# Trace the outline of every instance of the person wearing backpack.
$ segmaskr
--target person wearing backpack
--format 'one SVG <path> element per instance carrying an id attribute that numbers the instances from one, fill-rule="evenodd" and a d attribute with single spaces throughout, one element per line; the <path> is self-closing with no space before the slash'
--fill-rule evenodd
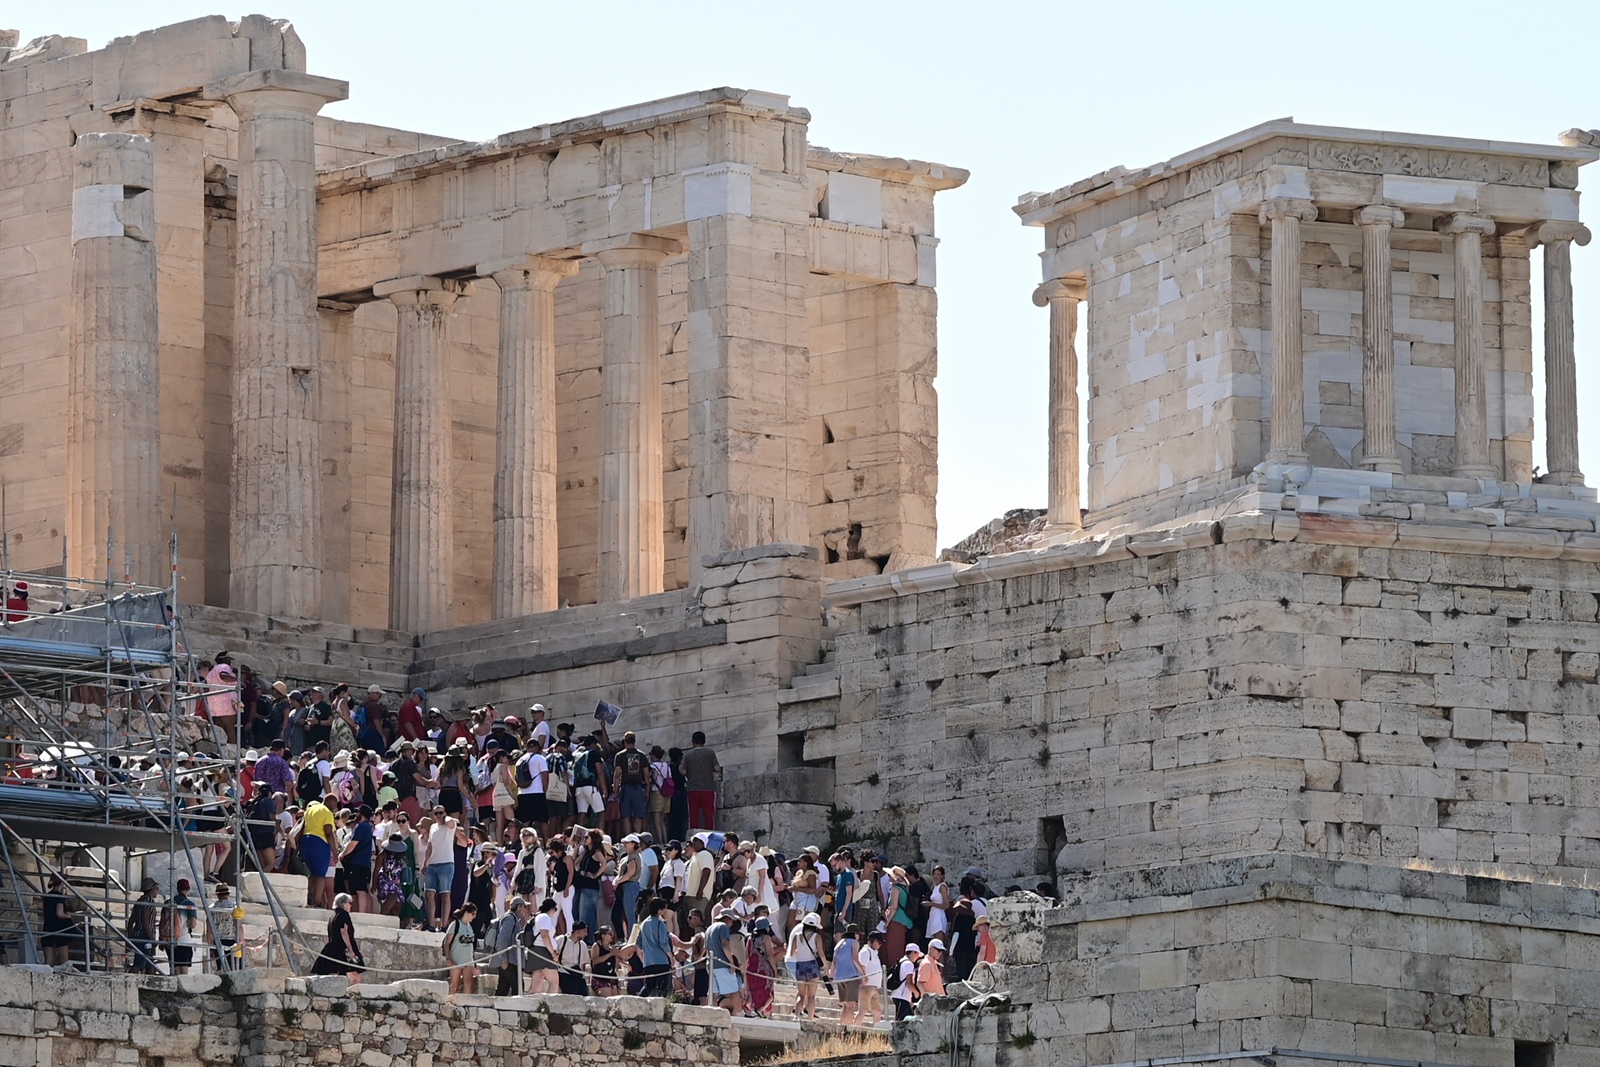
<path id="1" fill-rule="evenodd" d="M 474 904 L 469 903 L 452 913 L 450 921 L 444 932 L 442 952 L 449 964 L 450 980 L 449 994 L 476 992 L 473 986 L 476 975 L 475 959 L 476 937 L 473 927 L 477 909 Z"/>
<path id="2" fill-rule="evenodd" d="M 637 748 L 637 738 L 632 730 L 624 734 L 623 747 L 615 756 L 616 781 L 612 795 L 619 803 L 619 817 L 625 833 L 642 833 L 648 813 L 649 797 L 653 791 L 650 783 L 649 760 L 645 753 Z"/>
<path id="3" fill-rule="evenodd" d="M 917 998 L 921 995 L 918 979 L 918 968 L 923 956 L 920 947 L 914 943 L 906 945 L 904 957 L 888 977 L 897 1022 L 908 1018 L 913 1014 Z"/>
<path id="4" fill-rule="evenodd" d="M 656 744 L 650 751 L 649 779 L 651 790 L 648 802 L 648 809 L 653 838 L 663 841 L 668 840 L 667 827 L 667 817 L 671 809 L 671 800 L 677 790 L 671 765 L 667 760 L 665 750 Z"/>
<path id="5" fill-rule="evenodd" d="M 527 741 L 525 751 L 515 764 L 515 776 L 518 788 L 517 806 L 516 813 L 520 824 L 538 827 L 547 820 L 547 808 L 545 794 L 550 771 L 548 763 L 537 740 L 531 738 Z"/>
<path id="6" fill-rule="evenodd" d="M 490 926 L 486 938 L 486 947 L 489 952 L 488 959 L 496 969 L 497 977 L 496 996 L 520 995 L 520 935 L 526 927 L 533 912 L 531 900 L 515 895 L 508 902 L 504 913 Z"/>
<path id="7" fill-rule="evenodd" d="M 584 997 L 590 995 L 588 978 L 591 961 L 591 949 L 587 941 L 588 925 L 578 920 L 573 926 L 571 933 L 558 936 L 555 940 L 556 950 L 556 961 L 559 968 L 558 984 L 560 993 Z"/>
<path id="8" fill-rule="evenodd" d="M 597 738 L 592 734 L 583 737 L 582 748 L 573 763 L 572 775 L 578 818 L 583 822 L 586 815 L 592 814 L 604 819 L 607 785 L 604 766 Z"/>

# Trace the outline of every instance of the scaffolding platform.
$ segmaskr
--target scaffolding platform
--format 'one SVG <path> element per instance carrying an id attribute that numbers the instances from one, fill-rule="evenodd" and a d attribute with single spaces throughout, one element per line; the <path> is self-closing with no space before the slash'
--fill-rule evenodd
<path id="1" fill-rule="evenodd" d="M 43 956 L 63 953 L 60 935 L 45 949 L 45 910 L 64 900 L 72 922 L 66 964 L 89 971 L 116 972 L 131 967 L 140 949 L 128 935 L 127 918 L 143 882 L 154 877 L 162 897 L 170 896 L 180 877 L 190 881 L 192 898 L 213 928 L 208 879 L 234 876 L 235 866 L 222 867 L 218 857 L 251 856 L 238 794 L 240 747 L 196 712 L 211 691 L 184 646 L 175 585 L 165 588 L 0 571 L 0 796 L 0 962 L 59 962 Z M 30 595 L 25 601 L 12 594 L 25 581 Z M 158 944 L 153 951 L 159 968 L 166 956 Z"/>

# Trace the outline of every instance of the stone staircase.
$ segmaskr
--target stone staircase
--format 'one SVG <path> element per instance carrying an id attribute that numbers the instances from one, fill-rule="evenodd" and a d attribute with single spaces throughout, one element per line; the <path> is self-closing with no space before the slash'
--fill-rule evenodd
<path id="1" fill-rule="evenodd" d="M 292 874 L 248 872 L 241 877 L 240 896 L 246 910 L 242 938 L 247 945 L 247 962 L 253 966 L 284 966 L 284 948 L 266 892 L 268 884 L 276 898 L 277 913 L 299 972 L 309 974 L 317 954 L 327 939 L 327 924 L 333 912 L 305 905 L 306 879 Z M 415 978 L 435 978 L 447 975 L 440 956 L 441 934 L 401 929 L 398 917 L 352 911 L 356 941 L 367 962 L 370 981 L 383 982 Z"/>
<path id="2" fill-rule="evenodd" d="M 195 659 L 208 658 L 225 649 L 233 653 L 234 663 L 251 666 L 268 684 L 279 677 L 293 684 L 316 682 L 325 684 L 348 682 L 354 687 L 378 684 L 391 693 L 407 691 L 415 643 L 413 636 L 399 631 L 306 620 L 292 620 L 209 606 L 194 606 L 184 609 L 184 636 Z"/>

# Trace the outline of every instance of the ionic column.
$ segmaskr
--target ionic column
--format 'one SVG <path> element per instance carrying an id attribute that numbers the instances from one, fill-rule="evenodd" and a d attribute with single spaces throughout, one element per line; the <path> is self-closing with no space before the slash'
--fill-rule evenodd
<path id="1" fill-rule="evenodd" d="M 599 533 L 599 601 L 608 603 L 662 591 L 664 580 L 664 494 L 662 476 L 663 448 L 659 355 L 658 268 L 663 260 L 679 251 L 678 243 L 639 234 L 584 245 L 584 253 L 594 255 L 604 267 L 603 345 Z"/>
<path id="2" fill-rule="evenodd" d="M 1556 484 L 1584 484 L 1579 466 L 1579 451 L 1575 359 L 1574 308 L 1571 268 L 1571 244 L 1586 245 L 1591 237 L 1589 229 L 1578 223 L 1548 221 L 1529 230 L 1531 242 L 1543 245 L 1545 328 L 1545 434 L 1547 450 L 1547 471 L 1539 481 Z"/>
<path id="3" fill-rule="evenodd" d="M 1049 432 L 1048 451 L 1049 479 L 1047 520 L 1050 524 L 1073 528 L 1081 527 L 1080 494 L 1080 430 L 1078 396 L 1078 361 L 1075 345 L 1079 304 L 1086 296 L 1086 283 L 1054 278 L 1038 287 L 1033 295 L 1034 304 L 1050 309 L 1049 374 Z"/>
<path id="4" fill-rule="evenodd" d="M 417 634 L 448 627 L 451 602 L 452 538 L 451 433 L 447 323 L 450 309 L 464 289 L 462 283 L 429 277 L 411 277 L 374 285 L 374 296 L 390 299 L 398 311 L 394 363 L 394 433 L 390 563 L 390 628 Z"/>
<path id="5" fill-rule="evenodd" d="M 1363 299 L 1362 314 L 1363 364 L 1364 468 L 1376 471 L 1401 473 L 1396 438 L 1391 230 L 1404 224 L 1404 214 L 1399 209 L 1375 204 L 1355 211 L 1354 221 L 1363 229 Z"/>
<path id="6" fill-rule="evenodd" d="M 1490 461 L 1486 398 L 1487 389 L 1484 354 L 1482 236 L 1495 234 L 1495 220 L 1482 216 L 1460 213 L 1439 218 L 1435 229 L 1453 238 L 1454 251 L 1455 417 L 1455 462 L 1453 472 L 1458 477 L 1491 478 L 1497 475 Z"/>
<path id="7" fill-rule="evenodd" d="M 492 607 L 494 618 L 506 618 L 553 610 L 558 606 L 558 562 L 555 319 L 554 291 L 561 279 L 577 272 L 577 262 L 528 255 L 508 264 L 484 265 L 478 273 L 492 276 L 500 288 L 500 338 L 498 375 Z"/>
<path id="8" fill-rule="evenodd" d="M 72 577 L 106 578 L 107 536 L 113 540 L 111 578 L 121 580 L 126 565 L 133 581 L 165 585 L 170 571 L 162 524 L 157 295 L 152 142 L 148 137 L 124 133 L 93 133 L 80 136 L 75 147 L 72 228 L 72 290 L 75 315 L 71 333 L 67 428 L 68 492 L 66 532 Z"/>
<path id="9" fill-rule="evenodd" d="M 317 230 L 314 120 L 322 105 L 348 97 L 348 83 L 275 68 L 241 74 L 205 91 L 209 97 L 225 99 L 239 118 L 233 374 L 233 435 L 230 606 L 244 611 L 313 618 L 321 614 L 321 463 L 319 439 L 319 327 L 317 307 Z"/>
<path id="10" fill-rule="evenodd" d="M 1310 460 L 1304 449 L 1304 380 L 1301 265 L 1302 257 L 1301 223 L 1315 220 L 1318 211 L 1309 200 L 1277 199 L 1265 203 L 1259 211 L 1262 224 L 1271 223 L 1271 328 L 1273 336 L 1273 375 L 1270 443 L 1266 462 L 1280 464 L 1305 464 Z"/>

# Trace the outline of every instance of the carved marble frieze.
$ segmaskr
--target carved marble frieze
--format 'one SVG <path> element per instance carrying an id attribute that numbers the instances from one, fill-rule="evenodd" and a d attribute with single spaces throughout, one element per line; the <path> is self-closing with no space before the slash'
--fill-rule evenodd
<path id="1" fill-rule="evenodd" d="M 1327 141 L 1311 141 L 1309 154 L 1312 169 L 1339 170 L 1366 173 L 1382 173 L 1483 182 L 1547 189 L 1551 184 L 1552 175 L 1548 162 L 1535 159 L 1511 159 L 1460 151 L 1404 146 Z"/>

